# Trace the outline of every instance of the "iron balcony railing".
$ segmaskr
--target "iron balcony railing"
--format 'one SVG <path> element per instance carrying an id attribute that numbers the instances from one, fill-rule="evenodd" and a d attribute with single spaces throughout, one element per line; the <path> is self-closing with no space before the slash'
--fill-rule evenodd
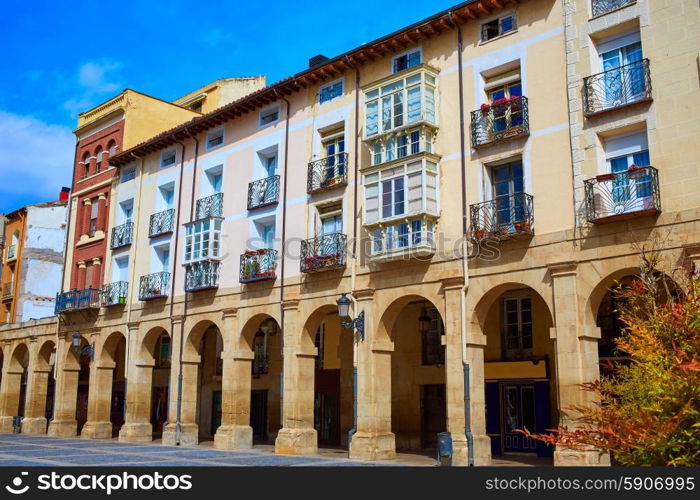
<path id="1" fill-rule="evenodd" d="M 658 173 L 657 169 L 651 166 L 637 167 L 633 166 L 626 171 L 601 175 L 585 181 L 585 197 L 587 221 L 597 223 L 659 213 L 661 209 Z"/>
<path id="2" fill-rule="evenodd" d="M 339 153 L 308 163 L 307 193 L 311 194 L 338 186 L 347 185 L 347 177 L 348 153 Z"/>
<path id="3" fill-rule="evenodd" d="M 584 112 L 588 116 L 609 110 L 641 102 L 651 100 L 651 78 L 648 58 L 637 61 L 584 78 L 583 90 L 584 104 Z"/>
<path id="4" fill-rule="evenodd" d="M 318 236 L 319 237 L 301 241 L 301 272 L 306 273 L 310 273 L 346 267 L 346 249 L 347 235 L 340 233 L 331 233 Z"/>
<path id="5" fill-rule="evenodd" d="M 88 288 L 88 289 L 70 291 L 57 294 L 55 306 L 55 314 L 76 310 L 99 309 L 101 305 L 101 289 Z"/>
<path id="6" fill-rule="evenodd" d="M 374 260 L 409 258 L 413 256 L 428 256 L 434 254 L 435 248 L 435 222 L 433 217 L 420 214 L 389 222 L 382 223 L 371 231 L 370 236 L 371 241 L 370 258 Z"/>
<path id="7" fill-rule="evenodd" d="M 250 210 L 267 206 L 278 202 L 280 177 L 279 175 L 275 175 L 249 183 L 247 207 Z"/>
<path id="8" fill-rule="evenodd" d="M 16 254 L 17 246 L 18 245 L 14 244 L 7 247 L 7 260 L 10 260 L 16 258 Z"/>
<path id="9" fill-rule="evenodd" d="M 169 295 L 169 290 L 170 272 L 157 272 L 140 277 L 139 296 L 139 300 L 144 301 L 166 297 Z"/>
<path id="10" fill-rule="evenodd" d="M 174 230 L 175 210 L 173 209 L 169 209 L 164 211 L 153 214 L 150 216 L 149 229 L 149 237 L 154 237 L 165 234 L 170 233 Z"/>
<path id="11" fill-rule="evenodd" d="M 517 194 L 496 197 L 495 199 L 470 206 L 470 216 L 472 235 L 478 240 L 494 238 L 499 240 L 534 235 L 533 197 L 525 193 L 515 193 Z"/>
<path id="12" fill-rule="evenodd" d="M 125 305 L 127 300 L 128 288 L 128 281 L 119 281 L 104 285 L 102 292 L 102 306 L 107 307 L 121 305 Z"/>
<path id="13" fill-rule="evenodd" d="M 242 283 L 247 283 L 264 280 L 276 280 L 277 251 L 272 249 L 261 249 L 259 250 L 248 251 L 241 255 L 240 262 L 240 276 L 239 281 Z"/>
<path id="14" fill-rule="evenodd" d="M 488 104 L 483 104 L 480 109 L 471 112 L 471 126 L 472 144 L 474 148 L 517 137 L 529 135 L 528 100 L 526 96 L 513 96 L 513 97 L 500 99 Z"/>
<path id="15" fill-rule="evenodd" d="M 130 221 L 120 225 L 112 228 L 111 237 L 111 243 L 110 245 L 111 249 L 115 249 L 121 247 L 132 244 L 133 226 L 133 222 Z"/>
<path id="16" fill-rule="evenodd" d="M 593 17 L 596 17 L 612 11 L 623 7 L 629 4 L 636 2 L 638 0 L 592 0 L 592 13 Z"/>
<path id="17" fill-rule="evenodd" d="M 205 219 L 211 217 L 218 217 L 222 216 L 223 210 L 223 193 L 216 193 L 216 194 L 197 200 L 196 209 L 196 215 L 195 219 L 198 220 Z"/>
<path id="18" fill-rule="evenodd" d="M 219 284 L 220 262 L 218 261 L 208 260 L 192 263 L 186 265 L 185 280 L 185 289 L 188 293 L 197 291 L 217 288 Z"/>
<path id="19" fill-rule="evenodd" d="M 7 282 L 2 284 L 2 299 L 5 299 L 12 298 L 13 294 L 14 284 L 14 282 Z"/>

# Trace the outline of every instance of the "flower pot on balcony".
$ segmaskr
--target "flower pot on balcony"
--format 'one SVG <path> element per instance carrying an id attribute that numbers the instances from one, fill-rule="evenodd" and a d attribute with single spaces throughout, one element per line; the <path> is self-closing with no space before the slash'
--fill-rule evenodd
<path id="1" fill-rule="evenodd" d="M 268 249 L 264 248 L 265 249 L 261 249 L 257 250 L 257 254 L 260 255 L 264 255 L 268 253 L 269 251 Z"/>
<path id="2" fill-rule="evenodd" d="M 253 251 L 245 251 L 243 256 L 250 257 L 257 255 L 258 252 L 255 250 L 251 250 Z"/>
<path id="3" fill-rule="evenodd" d="M 479 239 L 483 239 L 485 235 L 485 231 L 482 229 L 476 229 L 474 232 L 476 238 Z"/>
<path id="4" fill-rule="evenodd" d="M 613 173 L 606 173 L 608 174 L 604 174 L 598 175 L 596 177 L 596 181 L 599 182 L 603 182 L 612 180 L 616 180 L 617 174 Z"/>
<path id="5" fill-rule="evenodd" d="M 483 117 L 485 117 L 489 115 L 491 108 L 491 107 L 489 104 L 485 103 L 480 106 L 480 111 Z"/>
<path id="6" fill-rule="evenodd" d="M 126 297 L 119 297 L 118 300 L 118 304 L 121 305 L 125 305 L 126 303 Z"/>

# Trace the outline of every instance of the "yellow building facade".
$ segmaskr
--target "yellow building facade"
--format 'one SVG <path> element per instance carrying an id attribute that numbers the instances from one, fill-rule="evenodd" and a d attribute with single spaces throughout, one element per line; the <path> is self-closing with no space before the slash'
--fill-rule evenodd
<path id="1" fill-rule="evenodd" d="M 114 177 L 110 228 L 120 226 L 119 205 L 134 206 L 131 238 L 110 241 L 101 304 L 61 312 L 55 343 L 56 397 L 48 434 L 191 445 L 211 439 L 218 448 L 245 449 L 259 442 L 274 442 L 276 453 L 312 454 L 325 445 L 347 447 L 351 459 L 392 460 L 398 451 L 433 449 L 441 432 L 451 433 L 455 464 L 489 465 L 493 456 L 512 453 L 548 457 L 552 451 L 516 432 L 572 424 L 571 406 L 594 403 L 578 384 L 599 378 L 599 358 L 615 357 L 610 341 L 618 334 L 609 287 L 635 273 L 640 247 L 656 240 L 670 276 L 698 259 L 695 143 L 700 127 L 697 75 L 698 11 L 688 0 L 674 12 L 685 38 L 666 35 L 667 10 L 645 1 L 474 0 L 462 4 L 334 58 L 313 58 L 308 70 L 242 97 L 110 158 L 112 167 L 135 174 Z M 12 382 L 14 351 L 26 349 L 38 360 L 42 347 L 31 348 L 31 327 L 20 330 L 0 329 L 3 345 L 2 416 L 13 416 L 19 396 Z M 556 450 L 552 453 L 555 465 L 603 465 L 609 462 L 595 451 Z M 85 422 L 76 418 L 80 382 L 87 387 Z M 350 319 L 339 315 L 340 295 L 349 299 Z"/>

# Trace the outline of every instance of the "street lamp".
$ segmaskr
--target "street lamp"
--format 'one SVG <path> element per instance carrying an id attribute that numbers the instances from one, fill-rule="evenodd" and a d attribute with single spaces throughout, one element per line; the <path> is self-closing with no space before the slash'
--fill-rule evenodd
<path id="1" fill-rule="evenodd" d="M 431 318 L 427 314 L 425 307 L 423 307 L 421 315 L 418 319 L 419 327 L 419 331 L 422 335 L 429 331 L 431 323 Z"/>
<path id="2" fill-rule="evenodd" d="M 360 337 L 360 339 L 364 341 L 365 337 L 364 326 L 364 320 L 365 316 L 363 311 L 354 319 L 350 319 L 350 314 L 349 310 L 352 302 L 344 292 L 337 301 L 339 316 L 340 316 L 341 324 L 344 328 L 350 328 L 356 330 Z"/>
<path id="3" fill-rule="evenodd" d="M 89 355 L 91 361 L 94 359 L 94 344 L 90 344 L 85 347 L 81 349 L 80 347 L 82 340 L 82 335 L 78 332 L 74 332 L 72 336 L 72 348 L 75 353 L 80 356 L 84 354 Z"/>

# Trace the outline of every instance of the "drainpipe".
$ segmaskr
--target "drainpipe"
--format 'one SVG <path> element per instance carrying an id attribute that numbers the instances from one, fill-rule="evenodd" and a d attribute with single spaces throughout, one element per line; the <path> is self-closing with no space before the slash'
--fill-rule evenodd
<path id="1" fill-rule="evenodd" d="M 284 175 L 282 198 L 282 219 L 280 281 L 280 317 L 281 321 L 280 330 L 280 341 L 282 353 L 284 357 L 284 321 L 285 313 L 283 305 L 284 298 L 285 264 L 286 230 L 287 194 L 289 135 L 290 103 L 275 87 L 274 91 L 278 98 L 284 101 L 286 105 L 285 122 L 285 139 L 284 156 L 283 177 Z M 280 375 L 280 422 L 283 426 L 284 414 L 283 406 L 284 400 L 284 368 L 283 366 Z"/>
<path id="2" fill-rule="evenodd" d="M 358 67 L 351 62 L 350 57 L 346 55 L 345 59 L 347 64 L 355 70 L 355 107 L 354 140 L 354 159 L 353 157 L 354 169 L 353 208 L 351 212 L 353 223 L 351 266 L 351 291 L 354 291 L 356 279 L 357 265 L 357 213 L 359 181 L 359 112 L 360 72 Z M 353 329 L 353 426 L 348 432 L 348 450 L 349 450 L 353 435 L 356 433 L 358 416 L 357 388 L 358 384 L 357 377 L 357 340 Z M 351 295 L 356 311 L 357 305 L 355 298 Z"/>
<path id="3" fill-rule="evenodd" d="M 460 150 L 462 213 L 462 258 L 464 282 L 460 295 L 461 315 L 461 341 L 464 381 L 465 432 L 468 450 L 468 466 L 474 466 L 473 434 L 471 426 L 470 397 L 470 367 L 468 363 L 466 346 L 467 340 L 466 302 L 469 280 L 467 234 L 468 226 L 466 197 L 466 156 L 465 133 L 464 106 L 463 43 L 461 27 L 455 22 L 451 10 L 448 14 L 451 24 L 456 28 L 457 35 L 458 73 L 460 129 Z"/>

